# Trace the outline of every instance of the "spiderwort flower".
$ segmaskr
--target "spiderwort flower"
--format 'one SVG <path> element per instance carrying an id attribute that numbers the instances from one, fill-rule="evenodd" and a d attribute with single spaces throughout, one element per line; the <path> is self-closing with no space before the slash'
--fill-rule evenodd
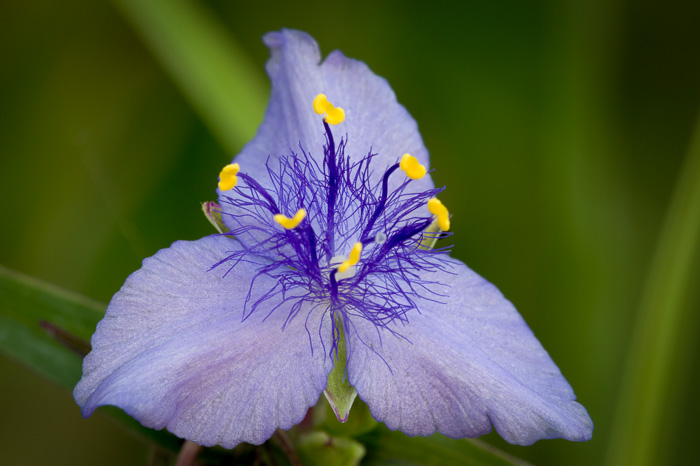
<path id="1" fill-rule="evenodd" d="M 104 404 L 117 405 L 148 427 L 163 428 L 200 444 L 232 447 L 241 442 L 262 443 L 278 428 L 287 429 L 300 422 L 324 390 L 334 364 L 345 366 L 343 375 L 378 420 L 409 435 L 428 435 L 437 431 L 452 437 L 474 437 L 490 432 L 492 424 L 508 442 L 527 445 L 541 438 L 590 439 L 593 426 L 585 409 L 575 401 L 574 392 L 510 302 L 497 289 L 442 249 L 429 247 L 437 235 L 449 233 L 449 214 L 427 170 L 428 155 L 413 119 L 397 101 L 388 83 L 359 62 L 333 51 L 322 63 L 316 42 L 303 32 L 286 30 L 264 36 L 272 54 L 266 68 L 274 86 L 267 113 L 256 136 L 220 175 L 218 198 L 229 235 L 213 235 L 193 242 L 179 241 L 146 260 L 115 295 L 92 339 L 92 351 L 84 361 L 84 375 L 73 393 L 85 417 Z M 335 406 L 342 421 L 348 412 Z"/>

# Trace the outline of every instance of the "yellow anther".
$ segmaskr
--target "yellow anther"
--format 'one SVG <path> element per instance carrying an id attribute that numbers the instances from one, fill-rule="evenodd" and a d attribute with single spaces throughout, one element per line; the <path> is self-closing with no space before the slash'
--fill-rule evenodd
<path id="1" fill-rule="evenodd" d="M 220 180 L 218 184 L 219 188 L 223 191 L 229 190 L 236 186 L 237 182 L 237 174 L 240 168 L 238 163 L 234 163 L 225 166 L 221 171 L 219 175 Z"/>
<path id="2" fill-rule="evenodd" d="M 400 167 L 406 174 L 410 178 L 415 180 L 420 179 L 426 174 L 426 170 L 424 166 L 420 164 L 416 158 L 407 153 L 403 155 L 403 156 L 400 162 Z"/>
<path id="3" fill-rule="evenodd" d="M 332 103 L 328 101 L 326 95 L 322 94 L 318 94 L 314 99 L 313 104 L 314 111 L 318 114 L 325 114 L 325 121 L 329 124 L 336 125 L 344 121 L 345 117 L 345 113 L 343 109 L 339 107 L 335 107 Z"/>
<path id="4" fill-rule="evenodd" d="M 439 218 L 437 219 L 439 228 L 443 231 L 449 231 L 450 226 L 449 213 L 447 209 L 438 198 L 433 198 L 428 201 L 428 208 L 430 212 Z"/>
<path id="5" fill-rule="evenodd" d="M 362 243 L 358 242 L 353 246 L 349 256 L 348 260 L 344 261 L 338 268 L 338 272 L 341 273 L 345 272 L 349 267 L 355 265 L 359 262 L 360 256 L 362 249 Z"/>
<path id="6" fill-rule="evenodd" d="M 304 219 L 306 215 L 306 211 L 302 208 L 297 211 L 293 218 L 289 218 L 282 214 L 277 214 L 273 217 L 276 222 L 286 229 L 292 229 L 298 226 L 303 219 Z"/>
<path id="7" fill-rule="evenodd" d="M 439 228 L 443 231 L 449 231 L 450 227 L 450 221 L 448 216 L 444 216 L 442 217 L 438 217 L 438 224 Z"/>
<path id="8" fill-rule="evenodd" d="M 336 107 L 331 110 L 327 111 L 326 114 L 325 121 L 331 125 L 335 125 L 339 124 L 343 122 L 345 118 L 345 114 L 344 109 L 339 107 Z"/>
<path id="9" fill-rule="evenodd" d="M 318 114 L 322 114 L 326 112 L 326 109 L 329 104 L 332 105 L 327 99 L 326 95 L 321 93 L 317 95 L 314 99 L 313 103 L 314 111 Z"/>

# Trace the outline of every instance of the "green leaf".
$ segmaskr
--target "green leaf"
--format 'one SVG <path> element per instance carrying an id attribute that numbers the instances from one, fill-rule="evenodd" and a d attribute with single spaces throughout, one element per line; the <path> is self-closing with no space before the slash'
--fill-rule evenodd
<path id="1" fill-rule="evenodd" d="M 675 408 L 671 394 L 682 375 L 674 372 L 675 364 L 692 354 L 692 341 L 679 337 L 685 328 L 694 328 L 698 322 L 698 311 L 686 302 L 687 296 L 697 285 L 697 275 L 693 274 L 700 249 L 700 117 L 698 117 L 690 147 L 680 174 L 650 269 L 627 360 L 625 376 L 618 395 L 618 404 L 608 464 L 613 465 L 623 464 L 652 465 L 663 461 L 662 433 L 673 432 L 674 425 L 663 422 L 663 416 L 671 409 Z"/>
<path id="2" fill-rule="evenodd" d="M 365 453 L 365 449 L 363 445 L 351 439 L 342 437 L 333 437 L 324 432 L 312 432 L 301 437 L 298 446 L 298 452 L 303 464 L 312 466 L 316 465 L 321 466 L 354 466 L 359 464 Z"/>
<path id="3" fill-rule="evenodd" d="M 104 315 L 105 305 L 0 266 L 0 351 L 17 360 L 53 382 L 71 392 L 82 375 L 81 343 L 86 348 L 98 322 Z M 146 440 L 156 443 L 172 451 L 177 451 L 181 442 L 178 438 L 164 431 L 156 431 L 145 427 L 119 409 L 112 407 L 105 407 L 97 411 L 123 425 Z"/>
<path id="4" fill-rule="evenodd" d="M 366 447 L 367 452 L 362 465 L 413 465 L 417 466 L 464 465 L 486 466 L 499 465 L 524 465 L 528 463 L 508 455 L 479 440 L 469 439 L 451 439 L 439 434 L 428 437 L 410 437 L 400 432 L 390 430 L 381 424 L 376 430 L 356 438 Z"/>
<path id="5" fill-rule="evenodd" d="M 267 78 L 250 61 L 245 53 L 217 19 L 199 3 L 187 0 L 113 0 L 141 36 L 156 58 L 181 89 L 214 134 L 232 156 L 255 134 L 257 126 L 262 120 L 266 99 Z"/>
<path id="6" fill-rule="evenodd" d="M 42 322 L 48 322 L 53 326 L 64 330 L 78 339 L 88 341 L 97 323 L 103 317 L 105 306 L 96 302 L 4 268 L 0 267 L 0 344 L 0 350 L 65 388 L 71 390 L 80 378 L 82 358 L 75 350 L 60 342 L 42 327 Z"/>

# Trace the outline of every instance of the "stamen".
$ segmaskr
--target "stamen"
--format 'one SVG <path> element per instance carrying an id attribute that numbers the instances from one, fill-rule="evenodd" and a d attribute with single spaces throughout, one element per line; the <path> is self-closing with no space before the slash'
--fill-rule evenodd
<path id="1" fill-rule="evenodd" d="M 355 265 L 359 262 L 360 256 L 362 249 L 362 243 L 358 242 L 353 246 L 349 256 L 348 260 L 344 261 L 338 268 L 338 272 L 341 273 L 345 272 L 349 267 Z"/>
<path id="2" fill-rule="evenodd" d="M 385 233 L 379 232 L 375 235 L 376 236 L 364 238 L 361 242 L 363 246 L 374 243 L 375 244 L 380 245 L 384 244 L 387 240 L 387 236 Z"/>
<path id="3" fill-rule="evenodd" d="M 314 98 L 313 105 L 314 111 L 318 114 L 325 114 L 325 121 L 332 125 L 336 125 L 344 121 L 345 117 L 344 109 L 339 107 L 335 107 L 332 103 L 328 101 L 326 95 L 321 93 Z"/>
<path id="4" fill-rule="evenodd" d="M 399 228 L 392 236 L 386 238 L 386 240 L 382 245 L 379 253 L 373 257 L 373 261 L 375 264 L 379 262 L 396 246 L 428 228 L 433 221 L 431 218 L 426 220 L 412 223 Z M 371 267 L 365 267 L 362 277 L 361 275 L 358 280 L 362 280 L 371 270 Z"/>
<path id="5" fill-rule="evenodd" d="M 383 177 L 382 182 L 382 193 L 379 202 L 375 211 L 369 221 L 362 234 L 362 238 L 366 238 L 367 235 L 369 235 L 376 221 L 384 210 L 386 204 L 388 193 L 388 180 L 392 173 L 400 167 L 400 164 L 395 164 L 388 168 Z"/>
<path id="6" fill-rule="evenodd" d="M 328 142 L 325 152 L 324 163 L 328 168 L 328 174 L 327 207 L 328 205 L 327 216 L 328 235 L 327 250 L 328 255 L 331 256 L 335 248 L 334 238 L 335 220 L 335 209 L 338 187 L 338 180 L 337 157 L 335 144 L 332 132 L 327 122 L 324 120 L 324 128 L 327 136 Z"/>
<path id="7" fill-rule="evenodd" d="M 403 155 L 403 156 L 400 162 L 400 167 L 406 174 L 410 178 L 414 180 L 420 179 L 426 174 L 426 170 L 424 166 L 420 164 L 416 158 L 407 153 Z"/>
<path id="8" fill-rule="evenodd" d="M 251 177 L 245 173 L 241 173 L 240 176 L 249 185 L 251 189 L 255 191 L 267 201 L 269 210 L 274 214 L 280 211 L 275 201 L 265 188 L 264 188 Z"/>
<path id="9" fill-rule="evenodd" d="M 439 228 L 443 231 L 449 231 L 450 227 L 449 213 L 447 209 L 438 198 L 433 198 L 428 201 L 428 208 L 430 212 L 438 217 L 438 224 Z"/>
<path id="10" fill-rule="evenodd" d="M 306 210 L 302 208 L 297 211 L 293 218 L 289 218 L 282 214 L 277 214 L 273 217 L 276 222 L 286 229 L 292 229 L 298 226 L 303 219 L 305 218 L 306 214 Z"/>
<path id="11" fill-rule="evenodd" d="M 229 190 L 236 186 L 238 180 L 236 176 L 240 169 L 239 164 L 235 163 L 224 166 L 219 175 L 220 179 L 218 184 L 219 188 L 223 191 Z"/>

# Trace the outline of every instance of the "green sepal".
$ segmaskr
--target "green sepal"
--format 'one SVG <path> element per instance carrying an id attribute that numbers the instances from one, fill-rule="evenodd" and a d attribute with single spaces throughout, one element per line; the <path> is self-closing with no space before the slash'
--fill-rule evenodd
<path id="1" fill-rule="evenodd" d="M 326 403 L 321 407 L 324 412 L 323 418 L 319 416 L 319 423 L 321 428 L 332 435 L 354 437 L 366 433 L 375 429 L 378 423 L 372 416 L 368 407 L 360 398 L 356 398 L 352 405 L 347 422 L 343 423 L 339 423 L 332 414 L 332 408 Z"/>
<path id="2" fill-rule="evenodd" d="M 437 219 L 431 223 L 431 225 L 423 231 L 423 238 L 419 247 L 422 249 L 429 250 L 434 248 L 440 236 L 439 232 L 441 231 L 438 225 Z"/>
<path id="3" fill-rule="evenodd" d="M 342 423 L 346 422 L 354 400 L 357 395 L 355 388 L 351 386 L 346 377 L 347 354 L 343 328 L 342 324 L 339 320 L 336 324 L 339 333 L 338 348 L 332 371 L 329 375 L 326 388 L 324 393 L 338 420 Z"/>
<path id="4" fill-rule="evenodd" d="M 356 441 L 346 437 L 333 437 L 324 432 L 316 431 L 302 436 L 299 441 L 297 450 L 301 460 L 304 465 L 335 466 L 353 466 L 358 465 L 364 456 L 366 451 L 363 445 Z"/>
<path id="5" fill-rule="evenodd" d="M 210 201 L 202 203 L 202 210 L 204 214 L 207 219 L 214 227 L 220 234 L 227 233 L 230 231 L 224 223 L 222 218 L 221 207 L 215 202 Z"/>

